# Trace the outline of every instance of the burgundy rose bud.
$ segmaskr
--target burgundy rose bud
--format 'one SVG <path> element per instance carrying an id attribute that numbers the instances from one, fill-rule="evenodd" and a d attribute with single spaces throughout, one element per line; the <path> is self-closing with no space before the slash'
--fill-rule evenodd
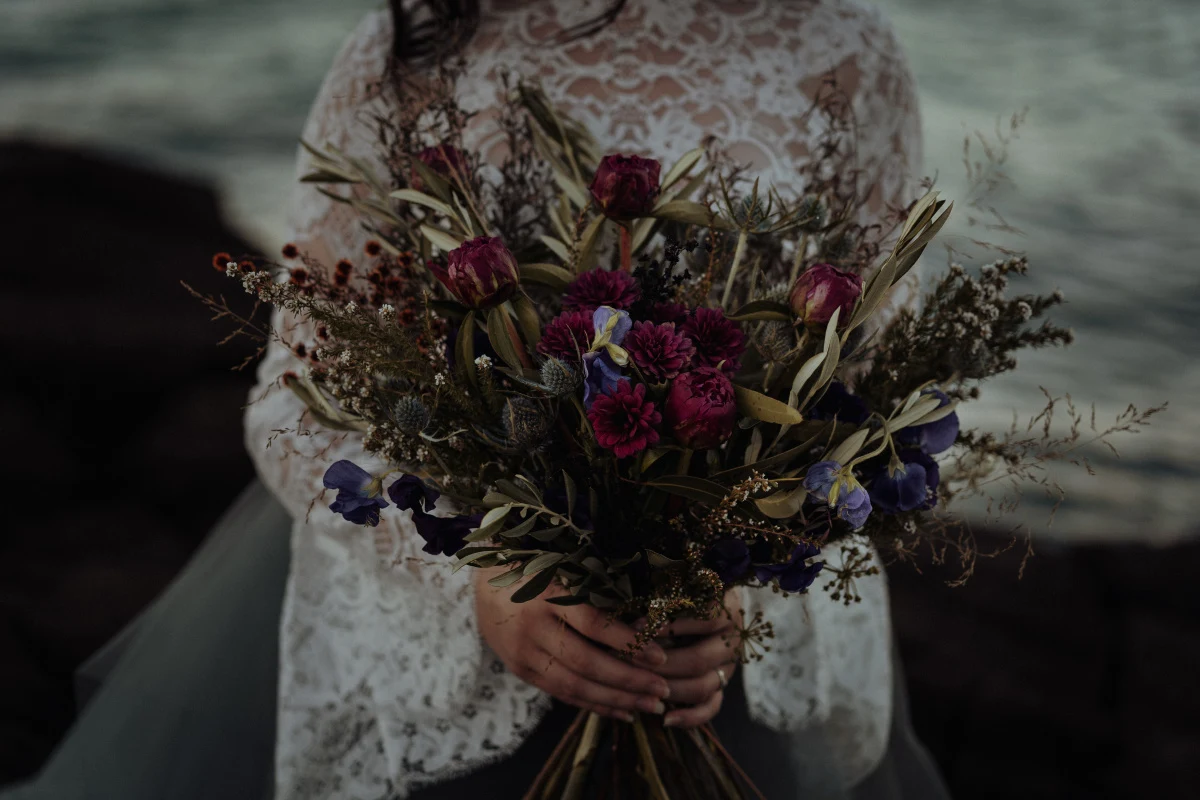
<path id="1" fill-rule="evenodd" d="M 606 216 L 620 221 L 648 215 L 655 205 L 659 194 L 661 165 L 658 161 L 637 156 L 610 155 L 603 158 L 590 185 L 591 194 Z"/>
<path id="2" fill-rule="evenodd" d="M 666 400 L 665 411 L 666 424 L 671 428 L 676 439 L 687 448 L 706 449 L 716 447 L 732 435 L 736 421 L 736 403 L 733 385 L 723 371 L 711 367 L 701 367 L 681 375 L 673 381 Z"/>
<path id="3" fill-rule="evenodd" d="M 841 328 L 849 323 L 854 306 L 862 291 L 862 279 L 857 275 L 839 270 L 829 264 L 814 264 L 798 277 L 790 295 L 790 304 L 799 321 L 809 327 L 824 328 L 836 309 L 841 309 L 837 327 Z"/>
<path id="4" fill-rule="evenodd" d="M 446 180 L 452 182 L 457 178 L 464 180 L 468 173 L 468 164 L 462 153 L 456 148 L 447 144 L 440 144 L 435 146 L 426 148 L 419 152 L 416 158 Z M 414 169 L 409 179 L 413 189 L 420 190 L 424 187 L 418 172 Z"/>
<path id="5" fill-rule="evenodd" d="M 465 305 L 478 309 L 489 308 L 510 299 L 519 283 L 517 260 L 498 237 L 479 237 L 467 241 L 447 255 L 447 268 L 431 264 L 430 269 L 439 280 Z"/>

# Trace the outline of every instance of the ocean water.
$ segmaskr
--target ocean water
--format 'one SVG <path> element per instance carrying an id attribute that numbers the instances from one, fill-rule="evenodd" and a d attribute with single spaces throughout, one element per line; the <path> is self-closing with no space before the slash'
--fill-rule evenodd
<path id="1" fill-rule="evenodd" d="M 1200 532 L 1189 501 L 1200 484 L 1200 69 L 1200 4 L 1192 0 L 1013 0 L 967 3 L 944 0 L 879 0 L 905 46 L 918 83 L 925 126 L 926 170 L 949 197 L 963 197 L 962 139 L 976 130 L 992 131 L 998 118 L 1029 108 L 1005 168 L 1015 185 L 996 196 L 997 207 L 1023 235 L 988 235 L 989 240 L 1028 251 L 1033 267 L 1026 285 L 1033 289 L 1063 288 L 1069 302 L 1056 317 L 1077 331 L 1075 347 L 1025 356 L 1019 371 L 989 386 L 984 400 L 963 411 L 965 424 L 996 428 L 1041 409 L 1040 387 L 1095 405 L 1101 422 L 1131 403 L 1144 407 L 1170 399 L 1171 407 L 1146 434 L 1117 440 L 1122 458 L 1091 450 L 1099 475 L 1056 470 L 1070 497 L 1045 536 L 1166 541 Z M 0 134 L 100 145 L 126 156 L 215 182 L 233 222 L 268 247 L 278 246 L 297 133 L 321 78 L 344 36 L 377 0 L 3 0 L 0 4 Z M 1031 500 L 1031 521 L 1044 518 L 1044 507 Z M 949 235 L 973 235 L 960 218 Z"/>

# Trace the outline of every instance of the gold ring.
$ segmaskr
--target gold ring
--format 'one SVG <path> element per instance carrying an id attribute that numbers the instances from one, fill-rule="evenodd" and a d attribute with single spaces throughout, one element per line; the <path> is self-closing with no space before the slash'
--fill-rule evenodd
<path id="1" fill-rule="evenodd" d="M 728 680 L 726 675 L 723 669 L 719 668 L 715 670 L 717 675 L 721 689 L 727 688 L 728 684 Z"/>

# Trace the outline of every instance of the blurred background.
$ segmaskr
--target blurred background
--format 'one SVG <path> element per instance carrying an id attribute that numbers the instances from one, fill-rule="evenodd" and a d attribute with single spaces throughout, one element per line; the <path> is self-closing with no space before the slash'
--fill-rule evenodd
<path id="1" fill-rule="evenodd" d="M 1070 497 L 1049 528 L 1034 531 L 1039 556 L 1017 583 L 1014 557 L 993 560 L 962 590 L 943 587 L 935 568 L 891 570 L 896 623 L 917 725 L 959 797 L 1191 797 L 1200 749 L 1200 589 L 1200 527 L 1190 512 L 1200 468 L 1200 93 L 1200 5 L 1190 0 L 878 0 L 906 48 L 919 86 L 925 130 L 925 170 L 951 198 L 966 193 L 962 140 L 1028 107 L 1005 168 L 1015 185 L 998 193 L 996 206 L 1022 234 L 989 234 L 991 241 L 1029 251 L 1032 289 L 1062 288 L 1069 300 L 1057 318 L 1076 329 L 1075 347 L 1026 357 L 1016 375 L 995 382 L 963 422 L 998 429 L 1041 409 L 1039 386 L 1095 406 L 1101 423 L 1133 405 L 1172 404 L 1146 434 L 1116 440 L 1122 457 L 1092 452 L 1099 474 L 1061 473 Z M 71 672 L 166 586 L 252 472 L 240 437 L 240 407 L 252 375 L 228 371 L 245 353 L 213 346 L 218 332 L 177 284 L 183 278 L 205 291 L 228 289 L 207 264 L 213 251 L 277 253 L 298 135 L 315 91 L 341 41 L 376 0 L 4 0 L 0 5 L 0 222 L 5 250 L 0 299 L 10 376 L 0 406 L 10 456 L 3 468 L 20 496 L 0 537 L 0 785 L 36 770 L 75 715 Z"/>

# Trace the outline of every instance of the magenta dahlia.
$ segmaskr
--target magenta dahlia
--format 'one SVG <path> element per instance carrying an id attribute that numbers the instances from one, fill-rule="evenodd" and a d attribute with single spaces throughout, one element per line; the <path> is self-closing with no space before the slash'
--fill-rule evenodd
<path id="1" fill-rule="evenodd" d="M 695 363 L 700 366 L 717 367 L 719 363 L 724 372 L 735 373 L 740 367 L 740 358 L 746 348 L 746 337 L 736 322 L 728 319 L 720 309 L 700 308 L 688 317 L 681 326 L 681 332 L 691 339 L 696 349 Z"/>
<path id="2" fill-rule="evenodd" d="M 674 323 L 679 327 L 687 317 L 689 311 L 684 305 L 672 302 L 659 302 L 654 304 L 650 312 L 650 318 L 653 322 L 660 323 Z"/>
<path id="3" fill-rule="evenodd" d="M 655 428 L 661 421 L 661 415 L 655 408 L 654 403 L 646 400 L 646 388 L 644 384 L 633 386 L 629 380 L 621 380 L 611 392 L 597 397 L 588 411 L 588 418 L 592 425 L 598 443 L 603 447 L 612 451 L 616 457 L 623 458 L 636 454 L 659 441 L 659 434 Z"/>
<path id="4" fill-rule="evenodd" d="M 589 311 L 565 311 L 546 325 L 537 347 L 538 351 L 544 355 L 552 356 L 568 363 L 579 364 L 581 355 L 590 349 L 594 337 L 593 314 Z"/>
<path id="5" fill-rule="evenodd" d="M 660 383 L 678 376 L 681 371 L 689 365 L 695 353 L 695 348 L 691 340 L 678 331 L 673 323 L 658 324 L 642 321 L 634 324 L 622 343 L 634 363 L 651 383 Z"/>
<path id="6" fill-rule="evenodd" d="M 564 309 L 592 312 L 602 306 L 608 306 L 620 310 L 627 309 L 637 301 L 640 295 L 640 290 L 636 281 L 630 274 L 622 271 L 611 271 L 597 268 L 579 275 L 567 288 L 562 300 Z"/>

